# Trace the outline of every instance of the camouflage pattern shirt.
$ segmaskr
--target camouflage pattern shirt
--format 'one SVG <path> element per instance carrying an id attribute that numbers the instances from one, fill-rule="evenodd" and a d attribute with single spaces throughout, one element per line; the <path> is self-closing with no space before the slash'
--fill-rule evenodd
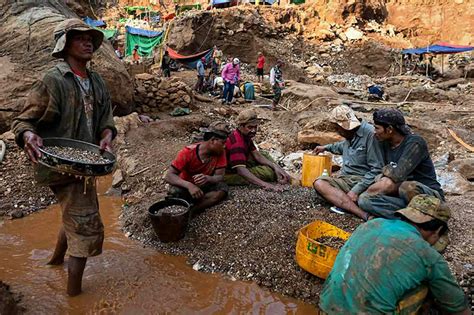
<path id="1" fill-rule="evenodd" d="M 439 306 L 449 313 L 462 312 L 467 306 L 467 301 L 462 290 L 451 273 L 445 260 L 429 243 L 424 240 L 415 226 L 401 220 L 389 220 L 380 218 L 372 220 L 358 227 L 340 251 L 333 267 L 324 285 L 320 298 L 320 309 L 329 314 L 365 314 L 394 313 L 397 308 L 397 303 L 407 294 L 423 285 L 427 285 Z"/>

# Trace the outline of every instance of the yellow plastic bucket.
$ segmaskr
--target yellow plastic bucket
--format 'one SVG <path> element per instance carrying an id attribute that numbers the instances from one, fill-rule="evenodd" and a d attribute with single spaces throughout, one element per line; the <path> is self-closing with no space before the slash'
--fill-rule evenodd
<path id="1" fill-rule="evenodd" d="M 302 174 L 302 181 L 301 179 L 302 186 L 308 187 L 312 187 L 315 180 L 320 176 L 321 176 L 325 168 L 330 176 L 331 170 L 331 157 L 328 155 L 316 155 L 304 153 L 303 157 Z"/>
<path id="2" fill-rule="evenodd" d="M 296 261 L 301 268 L 323 279 L 326 279 L 332 268 L 339 250 L 329 246 L 317 242 L 316 239 L 325 236 L 334 236 L 346 240 L 350 237 L 351 234 L 341 229 L 326 222 L 317 220 L 307 225 L 300 229 L 296 246 Z"/>

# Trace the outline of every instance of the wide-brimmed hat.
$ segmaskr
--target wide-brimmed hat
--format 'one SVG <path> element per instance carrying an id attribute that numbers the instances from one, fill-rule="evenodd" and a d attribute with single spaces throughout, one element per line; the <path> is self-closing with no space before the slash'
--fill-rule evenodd
<path id="1" fill-rule="evenodd" d="M 61 22 L 55 27 L 54 32 L 54 39 L 56 42 L 54 49 L 51 55 L 56 58 L 63 58 L 63 51 L 66 46 L 67 34 L 72 31 L 86 32 L 92 36 L 93 51 L 96 51 L 101 45 L 103 41 L 104 36 L 102 32 L 93 28 L 92 28 L 81 20 L 76 18 L 68 19 Z"/>
<path id="2" fill-rule="evenodd" d="M 330 116 L 330 120 L 346 130 L 351 130 L 361 125 L 361 123 L 357 117 L 352 109 L 346 105 L 342 105 L 338 106 L 332 110 Z"/>
<path id="3" fill-rule="evenodd" d="M 246 109 L 242 111 L 241 111 L 236 119 L 236 123 L 239 125 L 241 125 L 253 122 L 260 122 L 261 118 L 259 117 L 258 116 L 255 110 L 251 109 Z"/>
<path id="4" fill-rule="evenodd" d="M 212 123 L 206 128 L 201 129 L 204 134 L 209 133 L 216 136 L 217 137 L 223 139 L 227 139 L 227 138 L 230 133 L 230 129 L 227 123 L 223 121 L 217 121 Z"/>
<path id="5" fill-rule="evenodd" d="M 411 221 L 415 223 L 423 223 L 428 222 L 436 218 L 446 223 L 447 223 L 450 218 L 450 210 L 446 203 L 435 197 L 424 194 L 414 196 L 406 208 L 396 211 L 397 214 L 402 215 Z"/>

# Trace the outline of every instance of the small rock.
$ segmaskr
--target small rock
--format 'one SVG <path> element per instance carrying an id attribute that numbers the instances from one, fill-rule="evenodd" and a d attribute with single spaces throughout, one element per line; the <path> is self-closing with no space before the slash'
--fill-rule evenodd
<path id="1" fill-rule="evenodd" d="M 346 30 L 345 34 L 348 39 L 351 40 L 357 40 L 361 39 L 364 35 L 361 31 L 354 28 L 355 27 L 350 27 L 350 28 Z"/>
<path id="2" fill-rule="evenodd" d="M 23 217 L 24 215 L 22 210 L 21 209 L 17 209 L 12 212 L 11 211 L 11 215 L 12 219 L 18 219 Z"/>
<path id="3" fill-rule="evenodd" d="M 123 182 L 124 178 L 123 177 L 122 171 L 119 169 L 115 171 L 113 175 L 112 186 L 112 187 L 116 188 L 120 186 Z"/>

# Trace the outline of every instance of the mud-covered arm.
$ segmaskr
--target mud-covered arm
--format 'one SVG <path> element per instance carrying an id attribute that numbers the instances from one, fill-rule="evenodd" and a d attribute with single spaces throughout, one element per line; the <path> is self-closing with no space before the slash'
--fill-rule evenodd
<path id="1" fill-rule="evenodd" d="M 16 143 L 23 149 L 24 144 L 23 135 L 25 131 L 30 131 L 36 134 L 38 133 L 37 128 L 38 124 L 42 121 L 52 121 L 55 116 L 60 114 L 60 111 L 58 107 L 58 97 L 54 95 L 43 81 L 37 81 L 32 87 L 27 97 L 26 102 L 22 110 L 18 116 L 14 118 L 11 128 L 15 136 Z"/>
<path id="2" fill-rule="evenodd" d="M 370 134 L 368 137 L 366 146 L 367 150 L 367 164 L 371 170 L 365 174 L 361 181 L 356 184 L 351 190 L 353 192 L 359 195 L 366 190 L 369 186 L 373 184 L 377 175 L 381 174 L 381 170 L 383 165 L 383 157 L 381 148 L 376 139 L 374 139 L 374 135 Z"/>
<path id="3" fill-rule="evenodd" d="M 445 260 L 441 257 L 439 257 L 438 261 L 432 265 L 432 266 L 428 282 L 429 288 L 435 299 L 435 303 L 441 307 L 442 309 L 450 314 L 470 314 L 468 307 L 468 301 L 463 291 L 460 287 L 451 273 Z"/>
<path id="4" fill-rule="evenodd" d="M 407 143 L 402 154 L 400 160 L 395 164 L 389 164 L 383 167 L 382 172 L 383 176 L 390 178 L 394 183 L 400 183 L 406 180 L 407 178 L 419 164 L 419 163 L 425 159 L 428 153 L 428 149 L 426 144 L 417 141 L 415 142 Z"/>

